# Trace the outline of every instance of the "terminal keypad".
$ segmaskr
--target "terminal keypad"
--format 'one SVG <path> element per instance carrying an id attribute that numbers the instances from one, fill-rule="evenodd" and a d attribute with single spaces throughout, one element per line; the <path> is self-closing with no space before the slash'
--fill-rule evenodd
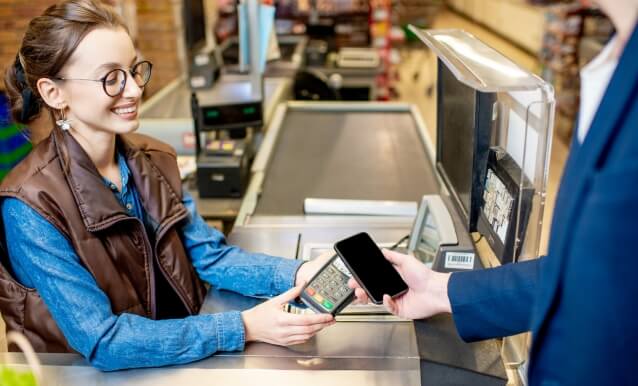
<path id="1" fill-rule="evenodd" d="M 328 311 L 331 311 L 348 297 L 352 291 L 347 284 L 350 276 L 345 273 L 338 265 L 333 262 L 333 264 L 328 265 L 310 284 L 305 290 L 306 294 L 310 296 L 314 301 Z"/>

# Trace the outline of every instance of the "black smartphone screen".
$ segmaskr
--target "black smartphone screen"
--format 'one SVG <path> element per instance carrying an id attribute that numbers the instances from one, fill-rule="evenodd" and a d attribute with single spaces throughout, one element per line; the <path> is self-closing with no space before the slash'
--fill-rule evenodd
<path id="1" fill-rule="evenodd" d="M 363 232 L 340 241 L 335 244 L 335 249 L 347 265 L 351 272 L 363 287 L 372 301 L 378 304 L 382 302 L 383 295 L 387 294 L 393 297 L 406 291 L 408 288 L 406 284 L 392 265 L 385 257 L 374 241 L 367 233 Z"/>

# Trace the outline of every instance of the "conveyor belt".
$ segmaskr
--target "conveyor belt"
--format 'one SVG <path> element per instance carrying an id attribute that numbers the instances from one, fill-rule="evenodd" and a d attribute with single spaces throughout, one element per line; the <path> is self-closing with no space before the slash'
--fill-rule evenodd
<path id="1" fill-rule="evenodd" d="M 307 197 L 326 198 L 418 201 L 423 194 L 439 193 L 440 189 L 431 164 L 419 135 L 415 121 L 410 112 L 373 112 L 289 110 L 284 118 L 266 173 L 261 195 L 255 211 L 256 215 L 303 215 L 303 200 Z"/>

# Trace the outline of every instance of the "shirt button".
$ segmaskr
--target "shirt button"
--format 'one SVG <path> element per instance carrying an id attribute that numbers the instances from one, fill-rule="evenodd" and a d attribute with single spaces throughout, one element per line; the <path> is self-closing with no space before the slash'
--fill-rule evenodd
<path id="1" fill-rule="evenodd" d="M 131 211 L 133 207 L 134 206 L 130 203 L 127 203 L 126 206 L 127 210 Z"/>

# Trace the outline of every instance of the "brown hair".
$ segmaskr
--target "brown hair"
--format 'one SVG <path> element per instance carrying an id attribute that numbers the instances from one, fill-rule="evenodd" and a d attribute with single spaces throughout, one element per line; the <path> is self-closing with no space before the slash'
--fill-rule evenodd
<path id="1" fill-rule="evenodd" d="M 43 109 L 47 109 L 54 120 L 55 111 L 45 104 L 38 92 L 37 81 L 41 78 L 47 78 L 56 77 L 82 40 L 89 32 L 98 27 L 116 28 L 120 27 L 126 29 L 125 24 L 110 6 L 104 4 L 97 0 L 67 0 L 47 8 L 42 15 L 31 20 L 26 31 L 20 48 L 16 56 L 14 64 L 7 69 L 4 80 L 12 116 L 15 122 L 27 124 L 37 118 Z"/>

